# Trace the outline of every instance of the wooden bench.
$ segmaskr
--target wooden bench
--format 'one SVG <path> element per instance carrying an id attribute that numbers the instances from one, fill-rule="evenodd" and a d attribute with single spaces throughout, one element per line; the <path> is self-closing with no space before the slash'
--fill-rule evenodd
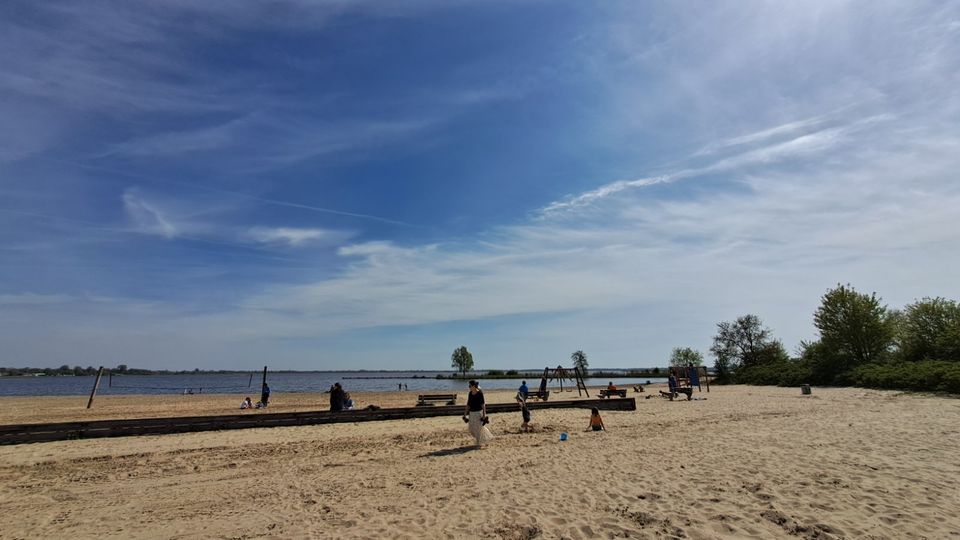
<path id="1" fill-rule="evenodd" d="M 599 398 L 609 398 L 615 395 L 617 395 L 623 398 L 627 397 L 627 389 L 618 389 L 614 390 L 606 389 L 601 389 L 599 392 Z"/>
<path id="2" fill-rule="evenodd" d="M 457 394 L 424 394 L 422 395 L 418 395 L 418 399 L 417 406 L 422 406 L 431 404 L 431 402 L 444 402 L 448 405 L 456 405 Z"/>
<path id="3" fill-rule="evenodd" d="M 692 400 L 693 387 L 679 387 L 675 388 L 673 392 L 666 391 L 660 391 L 661 397 L 668 397 L 671 401 L 682 393 L 686 395 L 688 400 Z"/>
<path id="4" fill-rule="evenodd" d="M 528 392 L 527 398 L 528 400 L 534 398 L 538 399 L 542 401 L 547 401 L 549 397 L 550 391 L 546 390 L 542 393 L 538 390 Z"/>

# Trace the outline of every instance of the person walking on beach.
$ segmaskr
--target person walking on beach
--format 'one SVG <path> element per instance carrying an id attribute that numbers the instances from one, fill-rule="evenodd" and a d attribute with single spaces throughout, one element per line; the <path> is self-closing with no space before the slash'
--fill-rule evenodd
<path id="1" fill-rule="evenodd" d="M 526 401 L 528 397 L 529 393 L 529 389 L 528 388 L 525 380 L 523 380 L 518 390 L 518 393 L 522 396 L 524 401 Z"/>
<path id="2" fill-rule="evenodd" d="M 479 448 L 493 439 L 493 436 L 485 425 L 488 421 L 486 413 L 485 402 L 482 390 L 480 389 L 479 384 L 475 379 L 469 382 L 469 392 L 465 413 L 465 417 L 468 421 L 468 429 L 475 439 L 477 448 Z"/>

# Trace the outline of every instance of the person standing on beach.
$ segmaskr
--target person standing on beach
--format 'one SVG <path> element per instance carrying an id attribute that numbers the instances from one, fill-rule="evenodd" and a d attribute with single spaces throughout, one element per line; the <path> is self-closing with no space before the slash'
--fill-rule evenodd
<path id="1" fill-rule="evenodd" d="M 518 390 L 518 392 L 522 397 L 524 401 L 526 401 L 528 397 L 529 393 L 529 389 L 528 388 L 525 380 L 523 380 Z"/>
<path id="2" fill-rule="evenodd" d="M 493 439 L 493 437 L 486 425 L 487 419 L 484 396 L 476 379 L 469 381 L 469 393 L 465 412 L 465 416 L 468 420 L 468 429 L 475 439 L 477 448 L 479 448 Z"/>
<path id="3" fill-rule="evenodd" d="M 262 385 L 261 398 L 260 402 L 262 407 L 267 407 L 269 400 L 271 391 L 267 383 L 264 381 Z"/>

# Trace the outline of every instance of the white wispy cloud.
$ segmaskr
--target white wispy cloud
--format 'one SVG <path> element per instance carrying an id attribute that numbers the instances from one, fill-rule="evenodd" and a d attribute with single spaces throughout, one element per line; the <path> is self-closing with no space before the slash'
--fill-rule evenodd
<path id="1" fill-rule="evenodd" d="M 318 241 L 340 240 L 344 238 L 344 232 L 315 228 L 269 227 L 259 227 L 251 227 L 244 236 L 255 242 L 270 244 L 278 243 L 293 246 L 298 246 Z"/>
<path id="2" fill-rule="evenodd" d="M 123 201 L 124 209 L 139 231 L 149 234 L 156 234 L 172 240 L 178 233 L 178 229 L 172 222 L 170 218 L 152 204 L 146 200 L 134 190 L 127 190 L 123 195 Z"/>
<path id="3" fill-rule="evenodd" d="M 595 189 L 548 204 L 539 212 L 544 215 L 578 208 L 631 189 L 646 187 L 723 172 L 727 172 L 750 166 L 774 164 L 779 161 L 799 158 L 841 148 L 844 143 L 848 143 L 850 135 L 871 127 L 878 123 L 895 120 L 892 114 L 879 114 L 851 121 L 847 125 L 826 128 L 797 135 L 792 138 L 727 156 L 707 165 L 694 168 L 684 168 L 657 176 L 611 182 Z M 800 121 L 792 123 L 788 129 L 779 126 L 738 138 L 741 142 L 731 144 L 728 140 L 716 145 L 716 149 L 769 139 L 771 135 L 795 132 L 805 125 L 816 126 L 823 122 Z"/>

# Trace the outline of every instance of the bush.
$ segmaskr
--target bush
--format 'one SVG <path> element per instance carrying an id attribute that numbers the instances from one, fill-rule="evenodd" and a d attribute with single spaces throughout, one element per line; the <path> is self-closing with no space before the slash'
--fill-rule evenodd
<path id="1" fill-rule="evenodd" d="M 733 382 L 742 384 L 788 386 L 798 386 L 810 382 L 811 371 L 809 362 L 802 360 L 794 360 L 786 359 L 771 363 L 747 367 L 741 367 L 733 376 Z"/>
<path id="2" fill-rule="evenodd" d="M 501 370 L 490 370 L 487 372 L 487 376 L 496 377 L 505 375 L 503 374 L 505 373 Z"/>
<path id="3" fill-rule="evenodd" d="M 871 364 L 858 367 L 844 377 L 852 385 L 870 388 L 935 392 L 944 392 L 960 394 L 960 363 L 947 361 L 926 360 L 917 362 L 903 362 L 879 364 Z"/>

